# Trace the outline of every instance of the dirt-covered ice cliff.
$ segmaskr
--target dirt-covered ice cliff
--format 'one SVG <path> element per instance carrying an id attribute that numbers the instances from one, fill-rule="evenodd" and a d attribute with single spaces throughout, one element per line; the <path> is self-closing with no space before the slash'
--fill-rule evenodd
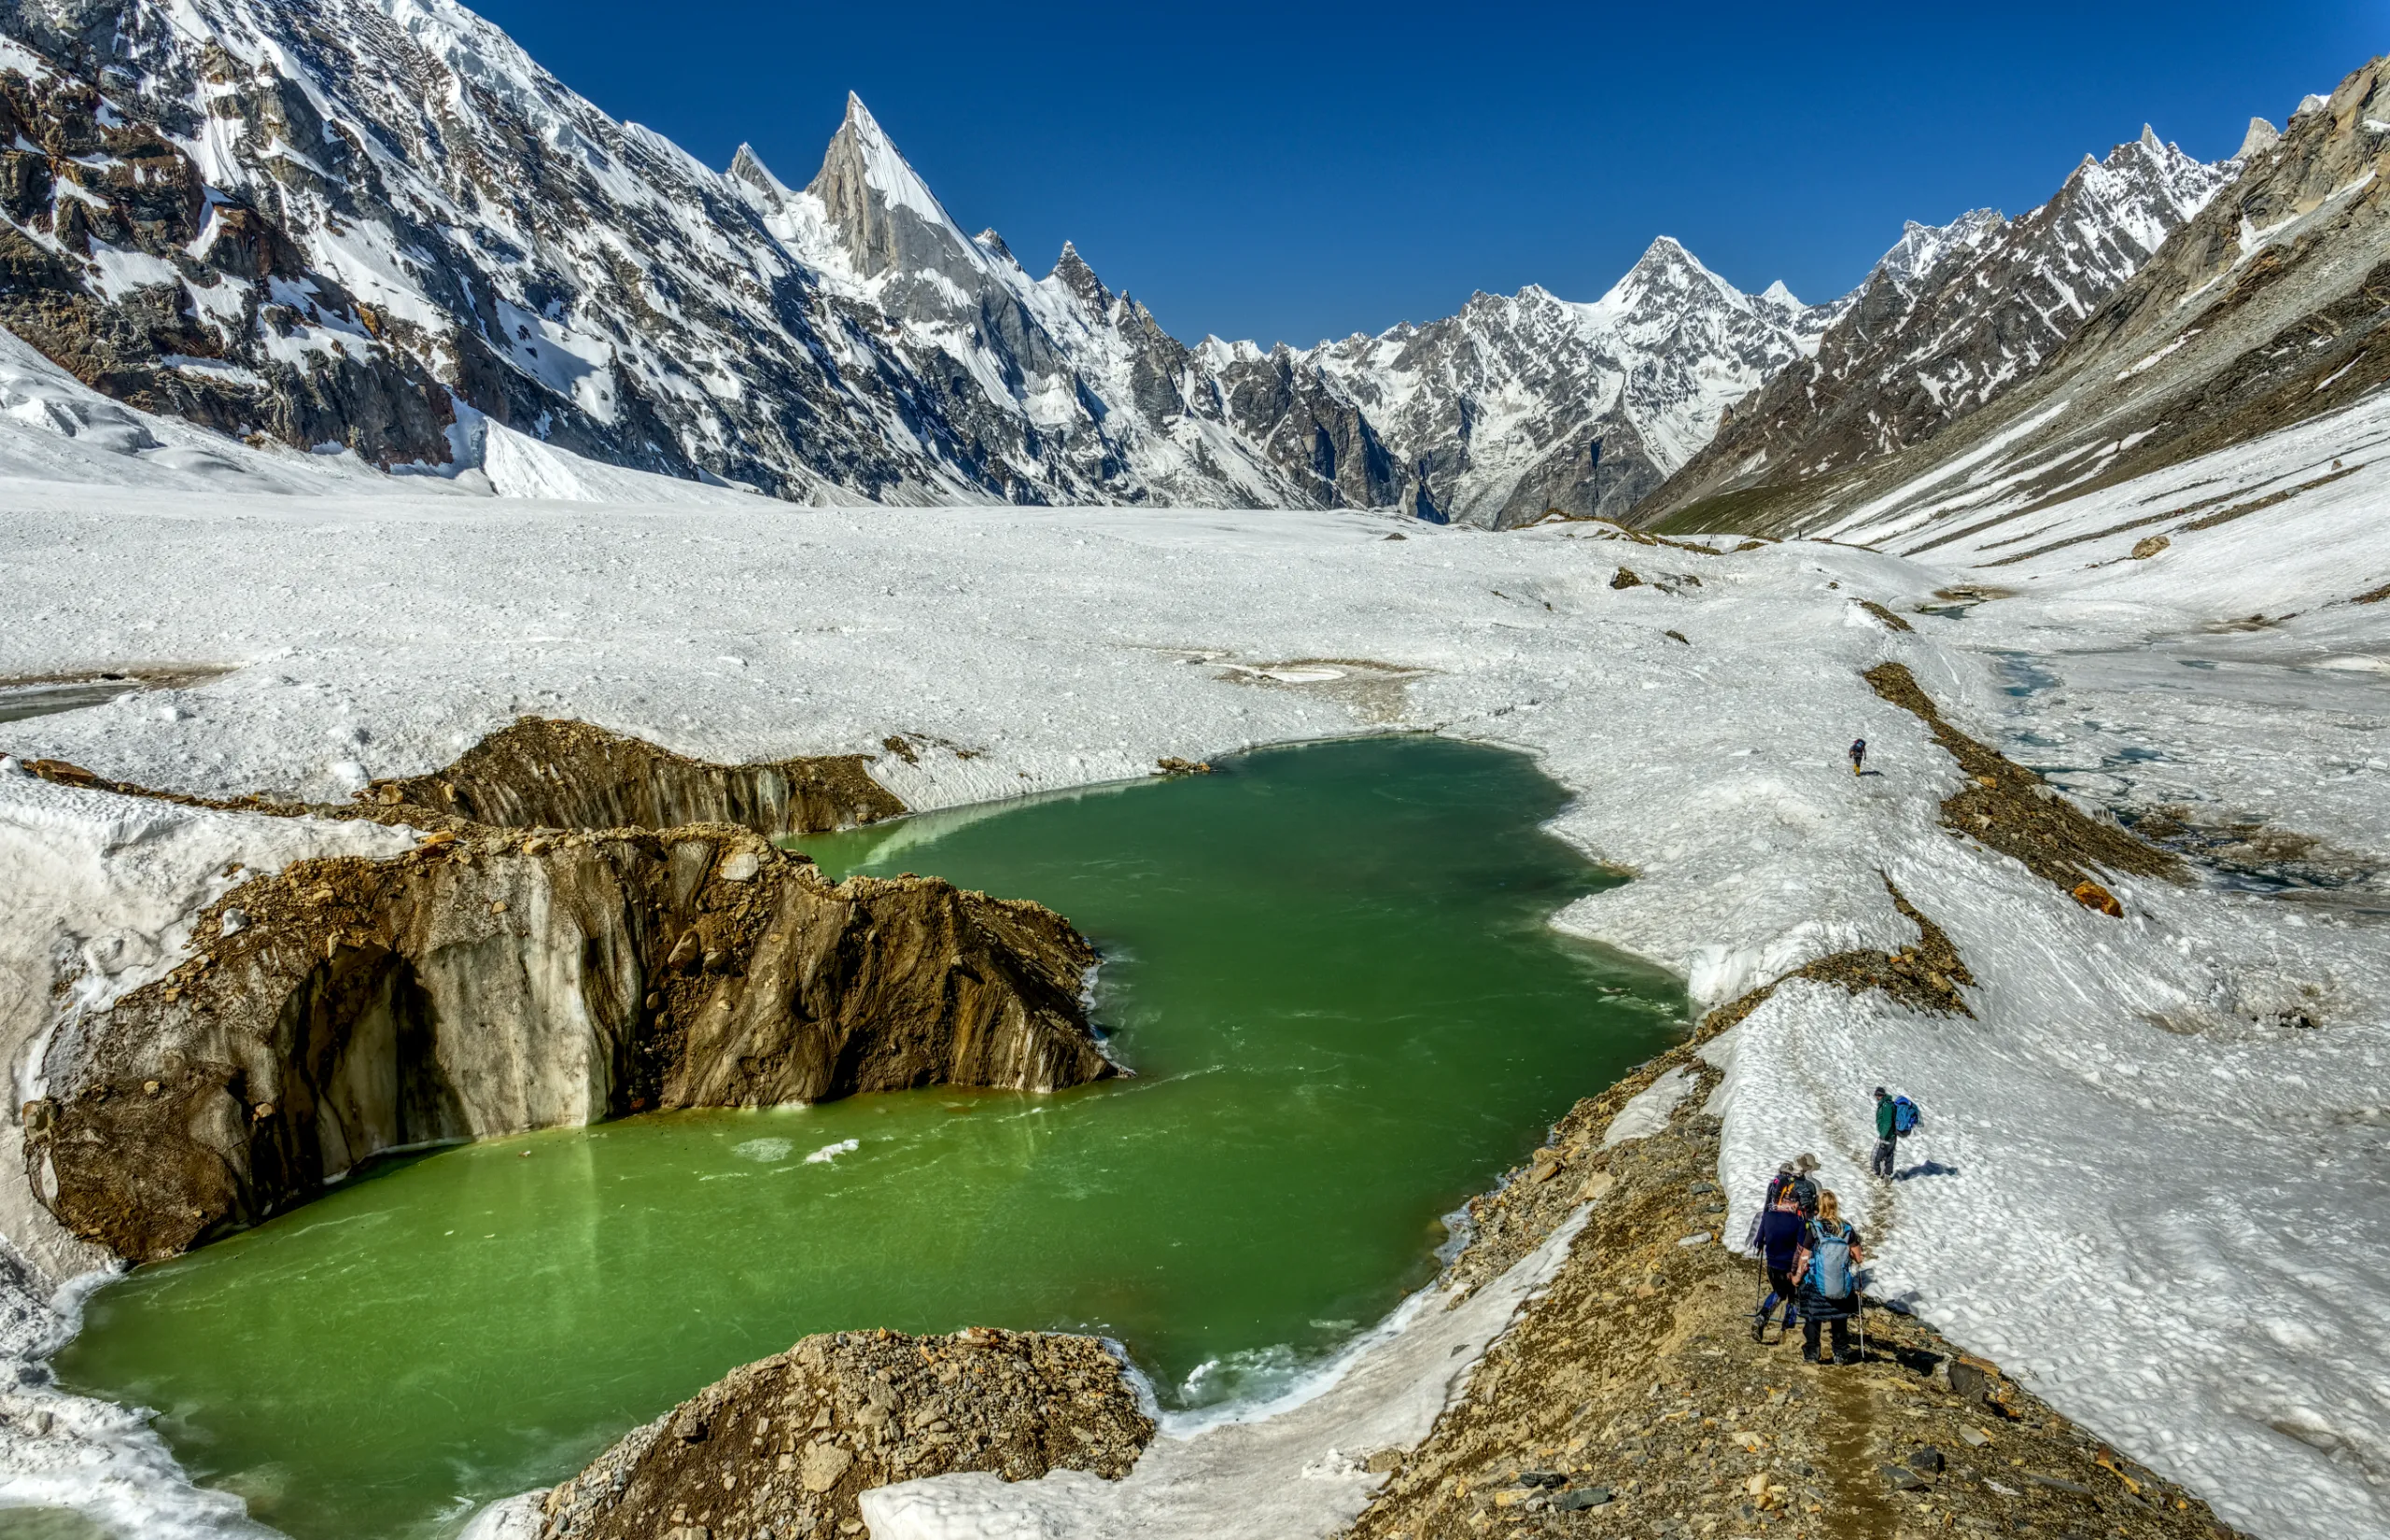
<path id="1" fill-rule="evenodd" d="M 334 857 L 303 861 L 235 888 L 199 919 L 191 957 L 103 1011 L 78 1015 L 51 1038 L 38 1066 L 47 1095 L 26 1105 L 26 1154 L 37 1195 L 75 1234 L 135 1260 L 159 1259 L 301 1199 L 374 1155 L 392 1149 L 599 1119 L 649 1108 L 770 1105 L 938 1083 L 1047 1090 L 1109 1074 L 1078 1000 L 1094 952 L 1061 917 L 1037 904 L 992 899 L 930 878 L 828 882 L 807 861 L 733 826 L 700 825 L 665 832 L 439 834 L 397 858 Z"/>

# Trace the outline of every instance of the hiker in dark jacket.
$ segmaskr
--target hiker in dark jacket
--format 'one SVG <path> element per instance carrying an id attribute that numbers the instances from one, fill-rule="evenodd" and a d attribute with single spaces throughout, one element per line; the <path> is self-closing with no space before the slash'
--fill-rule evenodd
<path id="1" fill-rule="evenodd" d="M 1806 1236 L 1807 1223 L 1799 1211 L 1788 1179 L 1767 1210 L 1761 1215 L 1754 1240 L 1767 1276 L 1769 1291 L 1755 1313 L 1751 1329 L 1754 1341 L 1763 1341 L 1771 1314 L 1779 1301 L 1785 1306 L 1783 1324 L 1788 1334 L 1796 1322 L 1794 1263 Z"/>
<path id="2" fill-rule="evenodd" d="M 1859 1361 L 1851 1350 L 1849 1323 L 1861 1307 L 1856 1274 L 1863 1260 L 1858 1232 L 1839 1218 L 1837 1196 L 1828 1190 L 1821 1192 L 1818 1215 L 1809 1221 L 1794 1267 L 1797 1309 L 1804 1336 L 1804 1361 L 1819 1364 L 1821 1326 L 1830 1323 L 1833 1361 L 1843 1365 Z"/>
<path id="3" fill-rule="evenodd" d="M 1813 1155 L 1804 1153 L 1793 1161 L 1793 1176 L 1789 1189 L 1793 1197 L 1796 1210 L 1805 1219 L 1817 1213 L 1820 1187 L 1814 1176 L 1820 1163 Z"/>
<path id="4" fill-rule="evenodd" d="M 1849 751 L 1849 756 L 1855 776 L 1863 773 L 1863 763 L 1866 751 L 1866 743 L 1863 737 L 1853 742 Z"/>
<path id="5" fill-rule="evenodd" d="M 1912 1105 L 1904 1115 L 1903 1108 L 1907 1099 L 1892 1097 L 1884 1086 L 1875 1087 L 1877 1141 L 1871 1160 L 1871 1173 L 1888 1179 L 1894 1175 L 1897 1142 L 1913 1128 L 1917 1114 Z"/>

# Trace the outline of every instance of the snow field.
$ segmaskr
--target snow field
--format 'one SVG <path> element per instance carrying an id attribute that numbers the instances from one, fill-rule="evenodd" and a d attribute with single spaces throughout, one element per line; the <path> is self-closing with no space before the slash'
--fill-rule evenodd
<path id="1" fill-rule="evenodd" d="M 1611 539 L 1589 525 L 1492 536 L 1360 514 L 1160 511 L 798 509 L 729 493 L 674 509 L 405 496 L 164 494 L 22 481 L 1 487 L 0 568 L 8 573 L 0 677 L 167 660 L 237 665 L 210 684 L 7 725 L 0 744 L 164 789 L 342 796 L 367 777 L 429 771 L 522 711 L 583 719 L 713 760 L 858 751 L 908 805 L 935 808 L 1149 773 L 1157 757 L 1214 758 L 1244 746 L 1404 726 L 1524 748 L 1578 796 L 1555 830 L 1639 880 L 1572 905 L 1556 923 L 1678 968 L 1708 1006 L 1827 952 L 1912 942 L 1884 878 L 1944 927 L 1975 975 L 1975 1020 L 1919 1018 L 1821 986 L 1790 985 L 1734 1032 L 1723 1166 L 1736 1237 L 1776 1162 L 1809 1148 L 1859 1212 L 1885 1285 L 2123 1450 L 2212 1497 L 2225 1518 L 2274 1540 L 2389 1530 L 2390 1407 L 2365 1366 L 2383 1361 L 2390 1193 L 2377 1135 L 2389 1101 L 2390 973 L 2378 929 L 2206 887 L 2116 880 L 2130 917 L 2109 921 L 1938 823 L 1960 773 L 1915 718 L 1874 696 L 1860 672 L 1898 658 L 1962 727 L 1992 742 L 2053 727 L 2054 690 L 2009 695 L 2016 650 L 2060 670 L 2129 665 L 2247 608 L 2219 574 L 2173 584 L 2162 564 L 2055 573 L 2022 595 L 1897 634 L 1853 599 L 1907 613 L 1964 569 L 1817 542 L 1710 556 Z M 164 956 L 204 891 L 199 861 L 145 876 L 146 842 L 105 838 L 125 804 L 21 778 L 0 778 L 11 935 L 140 931 Z M 1148 1533 L 1285 1536 L 1327 1525 L 1328 1449 L 1370 1447 L 1295 1413 L 1132 1478 L 1168 1482 Z M 2385 725 L 2360 697 L 2247 703 L 2208 689 L 2222 672 L 2183 668 L 2184 690 L 2119 689 L 2187 783 L 2220 773 L 2265 720 L 2296 735 Z M 988 1492 L 946 1477 L 872 1498 L 896 1533 L 1118 1533 L 1116 1498 L 1061 1478 Z M 170 809 L 173 839 L 220 839 L 260 869 L 334 841 L 404 835 Z M 2253 763 L 2293 807 L 2390 806 L 2383 769 L 2276 751 Z M 1863 1179 L 1871 1085 L 1915 1096 L 1930 1121 L 1907 1153 L 1952 1169 L 1875 1190 Z M 2341 605 L 2265 634 L 2266 645 L 2381 651 L 2390 612 Z M 14 1032 L 46 997 L 49 950 L 0 953 Z M 1362 663 L 1410 672 L 1390 720 L 1352 687 Z M 2390 855 L 2378 811 L 2328 831 L 2357 851 Z M 2250 536 L 2305 511 L 2297 498 L 2217 530 Z M 1841 750 L 1863 734 L 1881 776 L 1851 777 Z M 1395 1391 L 1352 1371 L 1352 1418 Z M 918 764 L 879 751 L 892 733 L 910 735 Z M 2294 1007 L 2321 1023 L 2306 1032 L 2271 1022 Z M 2244 552 L 2251 591 L 2279 580 Z M 0 1497 L 23 1489 L 0 1449 Z"/>

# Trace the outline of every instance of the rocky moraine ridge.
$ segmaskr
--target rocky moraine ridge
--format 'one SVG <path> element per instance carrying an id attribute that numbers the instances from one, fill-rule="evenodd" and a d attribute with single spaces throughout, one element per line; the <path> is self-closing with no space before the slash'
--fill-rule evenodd
<path id="1" fill-rule="evenodd" d="M 879 1330 L 816 1335 L 779 1355 L 744 1366 L 620 1441 L 579 1475 L 540 1497 L 540 1540 L 787 1540 L 865 1533 L 856 1500 L 863 1491 L 893 1481 L 961 1471 L 985 1471 L 1006 1480 L 1031 1479 L 1066 1468 L 1115 1479 L 1127 1473 L 1156 1431 L 1119 1360 L 1092 1337 L 974 1329 L 944 1337 L 917 1337 Z"/>
<path id="2" fill-rule="evenodd" d="M 1304 348 L 1178 339 L 1067 246 L 1047 274 L 1033 277 L 992 230 L 966 235 L 857 100 L 809 183 L 792 187 L 744 147 L 721 173 L 570 92 L 489 22 L 443 1 L 0 0 L 0 323 L 106 394 L 262 443 L 351 450 L 376 465 L 457 474 L 482 465 L 492 431 L 518 431 L 597 460 L 801 499 L 1399 508 L 1429 520 L 1507 527 L 1561 513 L 1620 517 L 1662 487 L 1711 486 L 1718 454 L 1693 465 L 1732 409 L 1737 446 L 1756 431 L 1745 398 L 1796 372 L 1802 402 L 1833 399 L 1832 424 L 1884 417 L 1851 393 L 1863 374 L 1903 401 L 1873 453 L 1979 404 L 2029 367 L 2230 173 L 2146 139 L 2077 173 L 2053 203 L 2010 225 L 1978 216 L 1906 235 L 1852 296 L 1807 306 L 1778 285 L 1747 295 L 1663 237 L 1598 301 L 1477 294 L 1454 316 Z M 137 430 L 105 446 L 142 454 Z"/>

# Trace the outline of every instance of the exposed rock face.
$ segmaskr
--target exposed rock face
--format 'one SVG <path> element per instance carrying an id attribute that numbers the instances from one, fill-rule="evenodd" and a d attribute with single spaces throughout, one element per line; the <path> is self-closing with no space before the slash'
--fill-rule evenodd
<path id="1" fill-rule="evenodd" d="M 364 794 L 370 802 L 417 806 L 492 826 L 511 828 L 666 828 L 701 822 L 734 823 L 767 836 L 833 830 L 903 815 L 905 805 L 870 777 L 864 755 L 824 756 L 738 765 L 710 764 L 578 721 L 526 717 L 478 743 L 450 767 L 432 775 L 377 783 Z"/>
<path id="2" fill-rule="evenodd" d="M 543 1540 L 654 1540 L 657 1537 L 825 1536 L 860 1530 L 856 1495 L 889 1482 L 960 1471 L 991 1472 L 1007 1480 L 1030 1479 L 1064 1467 L 1115 1478 L 1126 1474 L 1155 1432 L 1117 1361 L 1092 1337 L 979 1330 L 919 1338 L 879 1330 L 808 1337 L 788 1352 L 742 1367 L 624 1440 L 544 1499 Z"/>
<path id="3" fill-rule="evenodd" d="M 214 189 L 189 152 L 156 126 L 122 119 L 91 84 L 53 74 L 37 77 L 0 71 L 0 321 L 91 386 L 146 411 L 180 415 L 235 437 L 264 433 L 301 447 L 337 443 L 380 464 L 449 458 L 450 394 L 417 360 L 386 346 L 377 336 L 376 317 L 338 282 L 314 268 L 268 215 Z"/>
<path id="4" fill-rule="evenodd" d="M 1321 506 L 1383 507 L 1401 501 L 1409 479 L 1346 389 L 1309 359 L 1282 344 L 1262 357 L 1234 357 L 1217 371 L 1228 420 L 1256 441 L 1274 463 L 1288 469 Z M 1427 505 L 1421 516 L 1439 517 L 1432 505 Z"/>
<path id="5" fill-rule="evenodd" d="M 743 829 L 707 825 L 654 833 L 438 836 L 404 858 L 309 861 L 236 889 L 199 921 L 205 950 L 171 975 L 60 1031 L 41 1064 L 49 1097 L 28 1106 L 27 1158 L 38 1196 L 71 1231 L 136 1261 L 162 1258 L 299 1200 L 376 1153 L 400 1146 L 586 1122 L 642 1108 L 786 1103 L 937 1083 L 1050 1090 L 1113 1073 L 1086 1024 L 1078 992 L 1093 949 L 1051 911 L 915 877 L 836 884 Z"/>
<path id="6" fill-rule="evenodd" d="M 2377 60 L 2350 75 L 2328 98 L 2295 115 L 2279 140 L 2251 153 L 2238 179 L 2186 222 L 2088 319 L 2034 376 L 1919 447 L 1790 489 L 1740 522 L 1786 532 L 1834 528 L 1862 511 L 1868 530 L 1899 529 L 1902 553 L 1919 554 L 2077 497 L 2338 409 L 2390 382 L 2390 141 L 2374 125 L 2390 120 L 2390 62 Z M 2187 507 L 2154 510 L 2132 527 L 2174 539 L 2253 511 L 2259 501 L 2217 508 L 2194 501 Z M 2009 561 L 2040 553 L 2040 548 L 2020 542 Z"/>
<path id="7" fill-rule="evenodd" d="M 1736 528 L 1748 525 L 1775 492 L 1927 440 L 2034 373 L 2092 313 L 2239 173 L 2241 162 L 2201 163 L 2144 129 L 2142 138 L 2116 148 L 2103 162 L 2087 157 L 2050 201 L 2012 222 L 1983 209 L 1939 229 L 1912 223 L 1820 341 L 1813 357 L 1787 368 L 1735 410 L 1719 433 L 1636 510 L 1637 521 L 1648 524 L 1716 497 Z"/>

